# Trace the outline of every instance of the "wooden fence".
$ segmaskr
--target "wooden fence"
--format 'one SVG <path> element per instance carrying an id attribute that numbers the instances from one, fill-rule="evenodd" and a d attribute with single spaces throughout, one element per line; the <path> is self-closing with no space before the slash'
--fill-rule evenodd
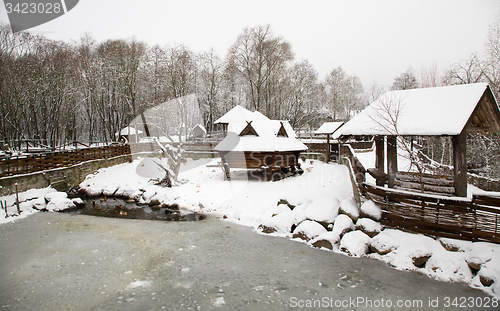
<path id="1" fill-rule="evenodd" d="M 71 151 L 55 152 L 42 155 L 37 155 L 7 159 L 0 161 L 0 177 L 4 177 L 13 175 L 30 173 L 35 172 L 62 167 L 66 167 L 90 160 L 103 159 L 111 158 L 123 155 L 131 154 L 130 145 L 113 145 L 110 146 L 80 149 Z"/>
<path id="2" fill-rule="evenodd" d="M 382 208 L 383 214 L 382 224 L 386 226 L 427 235 L 475 241 L 484 241 L 496 243 L 500 243 L 500 198 L 496 197 L 476 196 L 469 198 L 450 197 L 416 193 L 376 186 L 365 183 L 360 183 L 360 191 L 365 197 L 372 200 Z"/>

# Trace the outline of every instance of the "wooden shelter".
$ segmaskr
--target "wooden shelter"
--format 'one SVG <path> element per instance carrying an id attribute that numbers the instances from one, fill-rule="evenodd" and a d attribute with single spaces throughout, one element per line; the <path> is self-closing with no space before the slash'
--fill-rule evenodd
<path id="1" fill-rule="evenodd" d="M 299 157 L 301 152 L 307 150 L 307 147 L 297 139 L 294 131 L 288 121 L 270 120 L 259 112 L 251 112 L 245 109 L 243 113 L 243 120 L 239 119 L 232 121 L 224 115 L 220 120 L 227 121 L 227 136 L 213 149 L 219 152 L 227 179 L 230 179 L 230 170 L 234 168 L 255 169 L 266 168 L 268 171 L 289 169 L 294 172 L 300 170 Z M 236 111 L 242 112 L 244 108 L 237 106 Z"/>
<path id="2" fill-rule="evenodd" d="M 344 123 L 345 122 L 341 121 L 339 122 L 326 122 L 321 125 L 315 132 L 316 135 L 326 135 L 327 139 L 327 146 L 326 150 L 327 150 L 326 156 L 327 158 L 327 162 L 332 160 L 332 155 L 334 155 L 338 156 L 338 153 L 339 149 L 337 144 L 336 148 L 331 145 L 330 140 L 332 139 L 336 139 L 339 137 L 338 130 Z"/>
<path id="3" fill-rule="evenodd" d="M 384 94 L 341 128 L 341 139 L 346 139 L 352 136 L 363 135 L 374 135 L 376 153 L 375 168 L 368 169 L 369 173 L 377 179 L 377 185 L 388 184 L 389 189 L 394 187 L 398 166 L 397 154 L 398 146 L 397 138 L 415 136 L 451 136 L 453 147 L 453 173 L 452 184 L 454 189 L 453 194 L 462 197 L 467 196 L 466 140 L 467 132 L 500 132 L 500 110 L 489 86 L 485 83 L 462 85 L 408 90 L 391 91 Z M 387 162 L 387 171 L 384 169 Z"/>

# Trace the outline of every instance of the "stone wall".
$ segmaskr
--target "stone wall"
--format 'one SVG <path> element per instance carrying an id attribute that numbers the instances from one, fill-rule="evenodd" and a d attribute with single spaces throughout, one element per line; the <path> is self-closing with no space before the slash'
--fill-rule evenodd
<path id="1" fill-rule="evenodd" d="M 79 183 L 83 181 L 87 175 L 91 174 L 99 169 L 127 162 L 132 159 L 132 155 L 124 155 L 112 158 L 93 160 L 77 164 L 70 167 L 58 168 L 34 173 L 24 174 L 0 178 L 0 196 L 9 195 L 15 193 L 16 189 L 15 185 L 17 182 L 18 191 L 20 192 L 35 188 L 44 188 L 50 186 L 60 191 L 66 191 L 73 187 L 77 187 Z"/>

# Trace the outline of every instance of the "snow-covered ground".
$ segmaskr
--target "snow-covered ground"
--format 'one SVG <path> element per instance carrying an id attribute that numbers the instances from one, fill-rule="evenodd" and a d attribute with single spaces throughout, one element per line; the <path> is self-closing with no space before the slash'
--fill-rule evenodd
<path id="1" fill-rule="evenodd" d="M 135 174 L 141 159 L 132 162 L 102 169 L 86 178 L 79 186 L 90 195 L 115 195 L 131 198 L 141 203 L 170 204 L 176 203 L 183 208 L 215 216 L 253 228 L 259 233 L 288 238 L 326 250 L 354 257 L 367 256 L 381 260 L 397 269 L 416 271 L 442 281 L 453 282 L 463 282 L 500 298 L 500 245 L 488 243 L 474 243 L 449 239 L 436 240 L 420 235 L 407 233 L 392 229 L 385 229 L 379 224 L 380 210 L 372 201 L 364 202 L 360 209 L 354 200 L 347 167 L 309 160 L 302 164 L 304 174 L 273 182 L 261 181 L 262 175 L 234 169 L 231 181 L 224 181 L 221 168 L 206 166 L 216 164 L 218 160 L 206 159 L 185 162 L 179 175 L 180 184 L 172 189 L 155 185 L 146 178 Z M 5 212 L 0 210 L 0 222 L 11 221 L 43 209 L 55 211 L 75 203 L 63 194 L 48 188 L 28 191 L 19 195 L 21 216 L 5 218 Z M 0 197 L 1 202 L 7 202 L 9 215 L 17 214 L 16 196 Z"/>

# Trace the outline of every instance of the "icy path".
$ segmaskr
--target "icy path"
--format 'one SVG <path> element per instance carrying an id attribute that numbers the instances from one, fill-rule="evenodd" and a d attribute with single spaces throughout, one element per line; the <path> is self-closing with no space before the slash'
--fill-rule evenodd
<path id="1" fill-rule="evenodd" d="M 399 302 L 410 304 L 417 303 L 415 310 L 429 309 L 429 298 L 434 301 L 438 298 L 439 307 L 432 310 L 445 310 L 445 297 L 487 297 L 484 293 L 470 288 L 465 284 L 439 282 L 417 273 L 396 271 L 380 261 L 367 258 L 350 258 L 343 255 L 316 249 L 304 244 L 285 239 L 256 234 L 252 229 L 212 217 L 205 221 L 181 223 L 139 220 L 126 220 L 54 213 L 38 213 L 24 219 L 0 226 L 0 306 L 16 310 L 212 310 L 284 310 L 316 301 L 323 303 L 349 303 L 348 308 L 331 308 L 342 310 L 385 310 L 390 308 L 370 308 L 363 304 L 351 305 L 354 300 L 369 299 L 372 303 L 391 302 L 394 306 Z"/>

